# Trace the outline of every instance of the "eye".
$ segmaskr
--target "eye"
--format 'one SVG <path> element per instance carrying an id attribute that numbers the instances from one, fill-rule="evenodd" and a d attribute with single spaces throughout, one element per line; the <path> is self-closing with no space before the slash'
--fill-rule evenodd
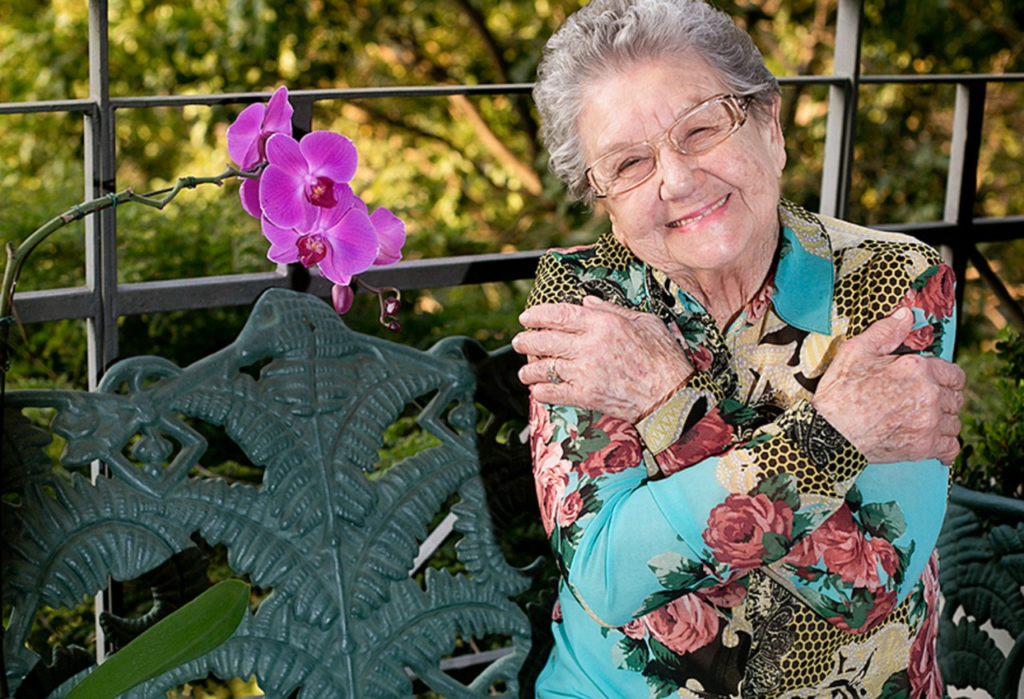
<path id="1" fill-rule="evenodd" d="M 651 161 L 650 156 L 637 154 L 629 154 L 616 161 L 612 176 L 628 178 L 638 173 L 643 173 L 649 165 Z"/>
<path id="2" fill-rule="evenodd" d="M 724 129 L 723 125 L 711 123 L 704 123 L 689 127 L 685 130 L 682 136 L 681 143 L 685 146 L 703 142 L 709 139 L 717 137 Z"/>

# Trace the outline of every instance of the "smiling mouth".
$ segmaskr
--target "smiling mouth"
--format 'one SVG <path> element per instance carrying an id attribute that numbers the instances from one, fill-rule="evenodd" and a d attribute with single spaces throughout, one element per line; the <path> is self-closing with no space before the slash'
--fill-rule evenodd
<path id="1" fill-rule="evenodd" d="M 731 195 L 728 194 L 696 216 L 679 219 L 666 224 L 671 228 L 676 228 L 691 224 L 704 218 L 721 208 L 726 204 Z"/>

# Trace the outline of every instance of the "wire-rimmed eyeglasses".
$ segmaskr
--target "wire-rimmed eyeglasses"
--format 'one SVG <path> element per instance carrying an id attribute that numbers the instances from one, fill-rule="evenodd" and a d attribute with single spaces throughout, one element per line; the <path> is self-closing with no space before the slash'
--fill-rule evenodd
<path id="1" fill-rule="evenodd" d="M 747 119 L 749 105 L 754 97 L 722 94 L 714 96 L 697 104 L 682 115 L 661 135 L 655 139 L 622 147 L 600 157 L 584 172 L 597 198 L 611 197 L 628 192 L 646 182 L 656 171 L 659 165 L 659 153 L 661 145 L 666 142 L 681 154 L 694 155 L 705 152 L 720 144 L 744 125 Z"/>

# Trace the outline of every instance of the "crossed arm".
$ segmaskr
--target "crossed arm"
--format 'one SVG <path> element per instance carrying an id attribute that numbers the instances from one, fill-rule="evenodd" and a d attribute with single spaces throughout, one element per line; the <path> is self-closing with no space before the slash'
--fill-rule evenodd
<path id="1" fill-rule="evenodd" d="M 556 557 L 574 594 L 601 622 L 619 626 L 688 591 L 733 585 L 751 570 L 760 569 L 797 593 L 829 620 L 854 631 L 867 629 L 907 593 L 926 562 L 941 522 L 950 461 L 956 456 L 963 373 L 942 358 L 893 353 L 914 331 L 913 315 L 893 314 L 846 341 L 825 373 L 811 402 L 800 400 L 742 444 L 730 443 L 680 469 L 667 468 L 661 454 L 645 457 L 638 424 L 672 398 L 693 390 L 714 394 L 714 385 L 692 367 L 683 350 L 658 318 L 589 299 L 581 306 L 558 304 L 531 308 L 520 318 L 531 331 L 517 336 L 513 346 L 532 360 L 520 373 L 533 395 L 532 427 L 538 493 Z M 682 440 L 715 442 L 725 408 L 724 403 L 688 428 Z M 903 510 L 901 502 L 930 502 L 931 508 Z M 563 383 L 548 382 L 552 359 Z"/>

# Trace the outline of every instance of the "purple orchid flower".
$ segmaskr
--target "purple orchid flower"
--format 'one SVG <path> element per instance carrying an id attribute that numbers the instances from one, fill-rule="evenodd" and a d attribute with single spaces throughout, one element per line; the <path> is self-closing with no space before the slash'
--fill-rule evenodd
<path id="1" fill-rule="evenodd" d="M 292 133 L 292 116 L 294 111 L 288 100 L 287 88 L 283 86 L 275 91 L 266 105 L 260 103 L 249 105 L 227 129 L 228 153 L 232 160 L 243 170 L 249 170 L 266 160 L 266 143 L 271 136 L 279 133 L 290 137 Z M 240 191 L 243 208 L 251 215 L 257 218 L 261 217 L 258 195 L 259 184 L 257 179 L 243 179 Z"/>
<path id="2" fill-rule="evenodd" d="M 336 284 L 347 285 L 351 282 L 352 276 L 368 269 L 377 257 L 379 248 L 375 231 L 369 216 L 357 206 L 350 206 L 347 210 L 341 207 L 321 208 L 312 226 L 307 229 L 279 226 L 265 216 L 262 221 L 263 234 L 272 243 L 267 257 L 276 263 L 288 263 L 299 262 L 307 267 L 318 265 L 322 275 Z"/>
<path id="3" fill-rule="evenodd" d="M 399 261 L 402 257 L 402 249 L 406 236 L 406 230 L 405 223 L 385 207 L 379 207 L 369 216 L 377 235 L 379 247 L 378 255 L 373 264 L 374 267 L 389 265 Z M 356 196 L 353 205 L 359 207 L 364 213 L 368 213 L 368 207 L 360 197 Z"/>
<path id="4" fill-rule="evenodd" d="M 369 217 L 378 236 L 379 250 L 378 255 L 374 262 L 373 266 L 382 266 L 392 264 L 402 259 L 402 249 L 406 236 L 405 223 L 386 208 L 380 206 Z"/>
<path id="5" fill-rule="evenodd" d="M 265 218 L 269 218 L 275 225 L 285 228 L 309 228 L 323 210 L 337 208 L 344 212 L 352 207 L 356 198 L 348 184 L 356 171 L 358 156 L 353 142 L 342 135 L 325 131 L 313 131 L 297 142 L 292 137 L 274 134 L 267 142 L 267 157 L 269 164 L 262 174 L 259 191 L 259 204 Z"/>

